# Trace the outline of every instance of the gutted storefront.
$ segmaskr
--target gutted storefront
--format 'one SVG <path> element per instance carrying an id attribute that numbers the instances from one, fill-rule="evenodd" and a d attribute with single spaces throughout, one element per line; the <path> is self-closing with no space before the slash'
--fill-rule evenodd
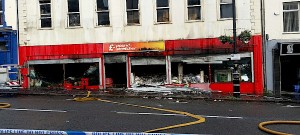
<path id="1" fill-rule="evenodd" d="M 238 42 L 237 49 L 237 54 L 232 55 L 233 49 L 232 45 L 228 43 L 224 44 L 220 43 L 219 39 L 215 38 L 207 39 L 176 40 L 166 41 L 166 53 L 170 58 L 170 64 L 171 66 L 167 69 L 171 70 L 171 82 L 177 84 L 182 84 L 191 87 L 195 87 L 203 89 L 208 89 L 221 91 L 225 93 L 233 93 L 232 73 L 234 64 L 238 64 L 240 75 L 240 93 L 259 94 L 263 93 L 262 59 L 261 36 L 253 36 L 250 42 L 246 44 L 247 43 Z M 234 57 L 238 57 L 238 59 L 233 59 Z"/>
<path id="2" fill-rule="evenodd" d="M 97 90 L 103 87 L 103 78 L 102 74 L 103 72 L 102 49 L 102 44 L 79 44 L 77 45 L 64 45 L 42 46 L 24 46 L 20 47 L 20 64 L 24 67 L 22 70 L 22 75 L 24 83 L 24 88 L 50 88 L 65 89 L 70 90 L 74 89 L 91 90 Z"/>
<path id="3" fill-rule="evenodd" d="M 158 41 L 156 42 L 143 42 L 121 43 L 114 43 L 104 44 L 103 48 L 105 60 L 105 68 L 106 86 L 119 87 L 125 86 L 130 87 L 150 85 L 164 85 L 166 81 L 166 64 L 165 57 L 162 53 L 165 49 L 165 45 L 163 41 Z"/>

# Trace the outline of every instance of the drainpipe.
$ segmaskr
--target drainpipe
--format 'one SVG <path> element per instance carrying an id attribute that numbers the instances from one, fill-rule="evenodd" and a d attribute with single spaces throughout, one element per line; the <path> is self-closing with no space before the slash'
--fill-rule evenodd
<path id="1" fill-rule="evenodd" d="M 261 0 L 260 3 L 261 1 L 261 25 L 262 41 L 263 57 L 263 72 L 264 86 L 263 88 L 267 90 L 268 90 L 267 85 L 266 67 L 266 52 L 267 42 L 266 38 L 265 25 L 265 0 Z"/>

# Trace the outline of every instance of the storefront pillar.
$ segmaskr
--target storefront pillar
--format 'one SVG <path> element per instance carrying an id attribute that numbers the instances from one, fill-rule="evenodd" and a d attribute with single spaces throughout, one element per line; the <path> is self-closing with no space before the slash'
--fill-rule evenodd
<path id="1" fill-rule="evenodd" d="M 104 90 L 106 87 L 105 70 L 104 72 L 105 68 L 104 67 L 104 60 L 103 57 L 105 56 L 102 56 L 102 58 L 99 58 L 99 81 L 100 87 L 101 85 Z"/>
<path id="2" fill-rule="evenodd" d="M 171 62 L 170 57 L 172 56 L 166 56 L 166 74 L 167 84 L 171 84 L 172 83 L 171 80 Z"/>
<path id="3" fill-rule="evenodd" d="M 130 56 L 127 55 L 126 59 L 127 57 L 126 62 L 126 70 L 127 74 L 126 72 L 127 82 L 127 88 L 130 88 L 131 86 L 131 80 L 132 82 L 131 77 L 131 61 Z"/>
<path id="4" fill-rule="evenodd" d="M 179 84 L 182 84 L 183 76 L 183 65 L 184 64 L 180 63 L 178 65 L 178 80 Z"/>

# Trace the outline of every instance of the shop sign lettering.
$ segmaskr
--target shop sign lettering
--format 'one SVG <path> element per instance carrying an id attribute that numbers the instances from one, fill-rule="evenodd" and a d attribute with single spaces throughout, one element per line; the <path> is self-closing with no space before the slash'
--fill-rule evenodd
<path id="1" fill-rule="evenodd" d="M 165 45 L 163 41 L 159 42 L 142 42 L 124 43 L 104 43 L 103 46 L 103 52 L 106 53 L 123 52 L 137 52 L 154 51 L 165 51 Z"/>

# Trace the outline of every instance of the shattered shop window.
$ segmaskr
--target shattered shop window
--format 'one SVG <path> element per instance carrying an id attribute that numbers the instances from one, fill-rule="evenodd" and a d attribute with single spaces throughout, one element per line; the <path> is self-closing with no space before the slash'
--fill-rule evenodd
<path id="1" fill-rule="evenodd" d="M 68 0 L 68 27 L 73 27 L 80 26 L 80 17 L 79 4 L 79 0 Z"/>
<path id="2" fill-rule="evenodd" d="M 109 5 L 108 0 L 97 0 L 97 10 L 96 10 L 98 18 L 98 22 L 97 25 L 110 25 L 109 14 Z"/>
<path id="3" fill-rule="evenodd" d="M 232 8 L 233 4 L 232 6 L 232 0 L 220 0 L 220 17 L 221 19 L 232 18 L 233 16 L 232 11 L 233 13 Z"/>
<path id="4" fill-rule="evenodd" d="M 170 18 L 169 11 L 170 7 L 169 6 L 169 0 L 156 0 L 156 4 L 157 16 L 157 23 L 170 22 Z"/>
<path id="5" fill-rule="evenodd" d="M 40 10 L 40 27 L 43 28 L 50 28 L 52 27 L 51 12 L 51 0 L 39 0 Z"/>
<path id="6" fill-rule="evenodd" d="M 3 51 L 7 51 L 7 46 L 6 42 L 0 42 L 0 52 Z"/>
<path id="7" fill-rule="evenodd" d="M 297 2 L 289 2 L 287 3 L 283 3 L 283 18 L 284 32 L 299 32 L 299 3 Z"/>
<path id="8" fill-rule="evenodd" d="M 126 0 L 126 4 L 127 18 L 127 24 L 129 25 L 140 24 L 140 20 L 138 19 L 140 19 L 139 8 L 139 0 Z"/>
<path id="9" fill-rule="evenodd" d="M 201 0 L 189 0 L 186 2 L 188 2 L 187 6 L 188 12 L 188 20 L 201 20 Z"/>

